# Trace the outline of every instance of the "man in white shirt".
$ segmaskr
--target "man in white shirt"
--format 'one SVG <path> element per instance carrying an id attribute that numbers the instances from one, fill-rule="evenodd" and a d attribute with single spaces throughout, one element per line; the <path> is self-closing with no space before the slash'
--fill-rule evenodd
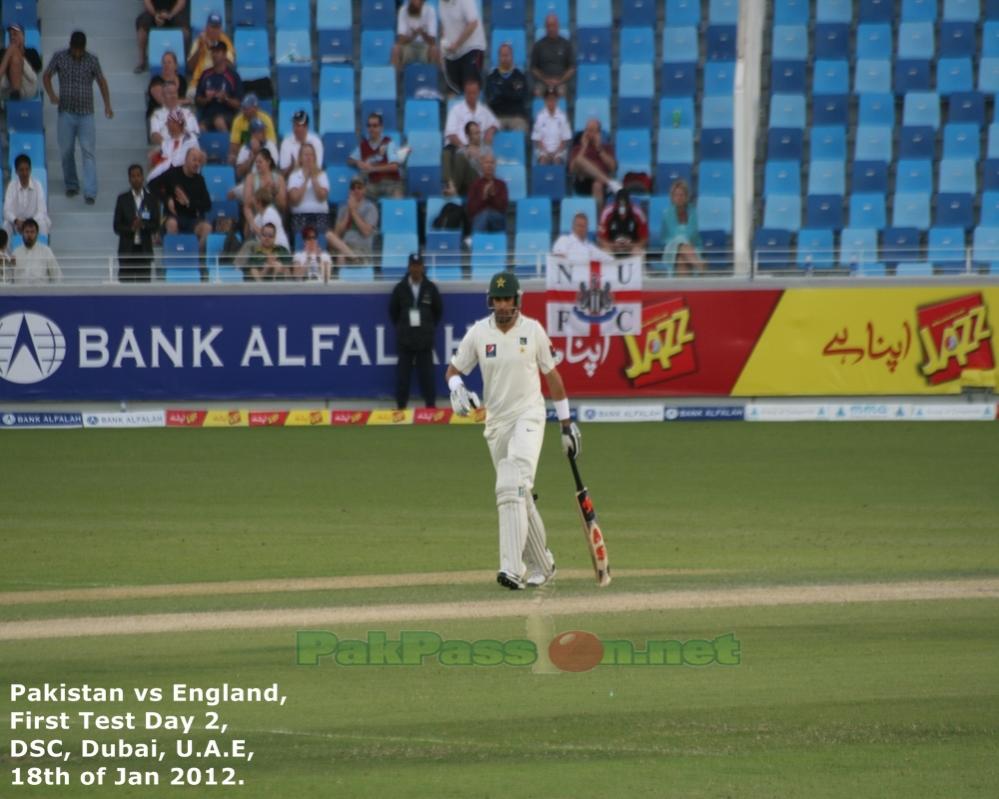
<path id="1" fill-rule="evenodd" d="M 201 131 L 196 117 L 191 111 L 180 104 L 176 85 L 172 83 L 164 83 L 162 87 L 163 105 L 155 111 L 150 118 L 149 134 L 150 144 L 159 145 L 168 136 L 167 125 L 167 120 L 171 112 L 175 110 L 184 115 L 184 127 L 185 131 L 197 137 Z"/>
<path id="2" fill-rule="evenodd" d="M 51 224 L 47 211 L 47 202 L 44 189 L 39 181 L 31 175 L 32 167 L 30 156 L 22 153 L 15 158 L 14 165 L 15 174 L 8 184 L 5 192 L 3 208 L 4 226 L 9 235 L 20 233 L 25 220 L 30 218 L 34 220 L 40 232 L 45 235 L 49 234 Z"/>
<path id="3" fill-rule="evenodd" d="M 438 13 L 440 22 L 440 44 L 444 59 L 444 77 L 453 94 L 459 94 L 467 79 L 474 78 L 481 82 L 486 39 L 476 0 L 440 0 Z"/>
<path id="4" fill-rule="evenodd" d="M 544 106 L 539 112 L 532 131 L 532 139 L 535 149 L 536 162 L 540 164 L 560 164 L 565 163 L 572 136 L 572 131 L 565 113 L 558 106 L 558 89 L 550 88 L 545 93 Z"/>
<path id="5" fill-rule="evenodd" d="M 574 264 L 587 264 L 593 261 L 605 262 L 613 262 L 613 257 L 590 241 L 588 237 L 588 219 L 585 213 L 580 212 L 575 215 L 572 222 L 572 232 L 560 236 L 553 245 L 552 254 L 563 258 Z"/>
<path id="6" fill-rule="evenodd" d="M 435 64 L 439 61 L 439 52 L 436 44 L 438 27 L 436 11 L 433 6 L 423 0 L 409 0 L 398 9 L 397 26 L 397 38 L 391 53 L 391 64 L 399 71 L 411 63 L 421 62 Z"/>
<path id="7" fill-rule="evenodd" d="M 545 529 L 533 496 L 534 481 L 543 441 L 546 414 L 539 376 L 543 373 L 560 423 L 563 452 L 574 458 L 580 453 L 580 430 L 571 420 L 565 388 L 555 364 L 555 351 L 541 323 L 520 314 L 521 292 L 515 274 L 502 271 L 491 278 L 487 298 L 492 314 L 474 324 L 462 340 L 446 372 L 454 412 L 463 417 L 480 405 L 478 396 L 466 389 L 462 377 L 478 365 L 482 374 L 486 408 L 485 437 L 496 472 L 495 489 L 499 520 L 500 562 L 497 583 L 512 590 L 544 584 L 555 575 L 555 560 L 547 546 Z"/>
<path id="8" fill-rule="evenodd" d="M 317 164 L 321 167 L 323 163 L 324 153 L 322 139 L 310 129 L 310 119 L 308 113 L 303 110 L 298 110 L 292 117 L 293 128 L 291 133 L 284 137 L 281 143 L 278 165 L 286 179 L 298 166 L 298 157 L 301 146 L 305 143 L 311 143 L 315 151 Z"/>
<path id="9" fill-rule="evenodd" d="M 13 268 L 12 273 L 12 283 L 20 284 L 60 283 L 63 277 L 60 267 L 52 251 L 48 246 L 37 241 L 38 226 L 34 219 L 29 218 L 24 221 L 21 232 L 23 242 L 12 253 Z"/>
<path id="10" fill-rule="evenodd" d="M 499 127 L 499 122 L 488 106 L 479 101 L 481 87 L 478 79 L 469 79 L 463 85 L 464 99 L 453 106 L 448 113 L 444 132 L 445 144 L 442 156 L 442 170 L 445 187 L 444 194 L 450 196 L 458 193 L 457 187 L 454 177 L 462 172 L 463 166 L 459 161 L 465 157 L 459 150 L 469 145 L 468 126 L 471 121 L 478 125 L 481 135 L 481 143 L 490 146 Z"/>

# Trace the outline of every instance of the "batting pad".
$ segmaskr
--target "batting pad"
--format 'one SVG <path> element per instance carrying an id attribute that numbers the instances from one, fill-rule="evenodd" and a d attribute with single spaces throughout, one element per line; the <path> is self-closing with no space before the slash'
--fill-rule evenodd
<path id="1" fill-rule="evenodd" d="M 530 572 L 538 571 L 547 576 L 550 575 L 554 562 L 553 556 L 547 547 L 545 526 L 531 494 L 529 493 L 526 500 L 528 522 L 526 544 L 524 551 L 524 560 Z"/>
<path id="2" fill-rule="evenodd" d="M 525 570 L 523 555 L 528 527 L 527 490 L 522 481 L 521 472 L 512 458 L 503 458 L 497 465 L 496 491 L 499 525 L 500 570 L 514 576 L 523 577 Z"/>

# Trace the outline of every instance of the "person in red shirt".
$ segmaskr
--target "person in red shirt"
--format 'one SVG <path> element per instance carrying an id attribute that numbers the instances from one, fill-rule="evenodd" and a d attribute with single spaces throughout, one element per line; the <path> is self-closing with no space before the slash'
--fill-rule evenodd
<path id="1" fill-rule="evenodd" d="M 496 157 L 490 152 L 483 155 L 480 162 L 483 171 L 481 176 L 471 184 L 467 198 L 467 211 L 474 232 L 505 232 L 508 201 L 508 190 L 505 182 L 495 176 Z"/>
<path id="2" fill-rule="evenodd" d="M 613 203 L 607 205 L 600 216 L 597 243 L 604 251 L 617 255 L 637 254 L 645 251 L 649 236 L 647 219 L 641 207 L 631 201 L 629 193 L 625 188 L 617 192 Z"/>

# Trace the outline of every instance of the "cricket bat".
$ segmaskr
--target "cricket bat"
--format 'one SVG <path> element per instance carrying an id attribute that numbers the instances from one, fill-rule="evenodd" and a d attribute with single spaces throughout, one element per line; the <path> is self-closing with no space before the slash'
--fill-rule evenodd
<path id="1" fill-rule="evenodd" d="M 605 587 L 611 583 L 611 575 L 606 544 L 601 530 L 599 526 L 595 509 L 587 488 L 583 483 L 575 458 L 570 455 L 569 459 L 576 487 L 576 498 L 581 517 L 584 534 L 586 539 L 598 586 Z"/>

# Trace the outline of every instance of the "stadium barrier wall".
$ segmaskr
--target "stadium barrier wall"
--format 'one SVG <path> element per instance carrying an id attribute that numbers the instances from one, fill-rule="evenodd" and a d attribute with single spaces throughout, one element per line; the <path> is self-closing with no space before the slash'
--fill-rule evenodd
<path id="1" fill-rule="evenodd" d="M 996 345 L 991 312 L 999 303 L 999 287 L 957 282 L 932 286 L 833 288 L 726 288 L 640 292 L 641 326 L 638 335 L 593 334 L 552 338 L 572 398 L 859 396 L 949 395 L 973 388 L 996 390 Z M 172 294 L 123 292 L 64 295 L 21 293 L 0 296 L 0 401 L 77 400 L 84 401 L 389 398 L 395 393 L 395 336 L 387 317 L 388 293 L 278 292 L 214 292 L 204 289 Z M 436 337 L 435 358 L 443 365 L 471 322 L 487 313 L 481 290 L 445 293 L 445 317 Z M 525 294 L 525 313 L 544 320 L 548 294 L 542 290 Z M 442 367 L 438 372 L 438 395 L 446 398 Z M 481 386 L 476 372 L 469 382 L 477 391 Z"/>

